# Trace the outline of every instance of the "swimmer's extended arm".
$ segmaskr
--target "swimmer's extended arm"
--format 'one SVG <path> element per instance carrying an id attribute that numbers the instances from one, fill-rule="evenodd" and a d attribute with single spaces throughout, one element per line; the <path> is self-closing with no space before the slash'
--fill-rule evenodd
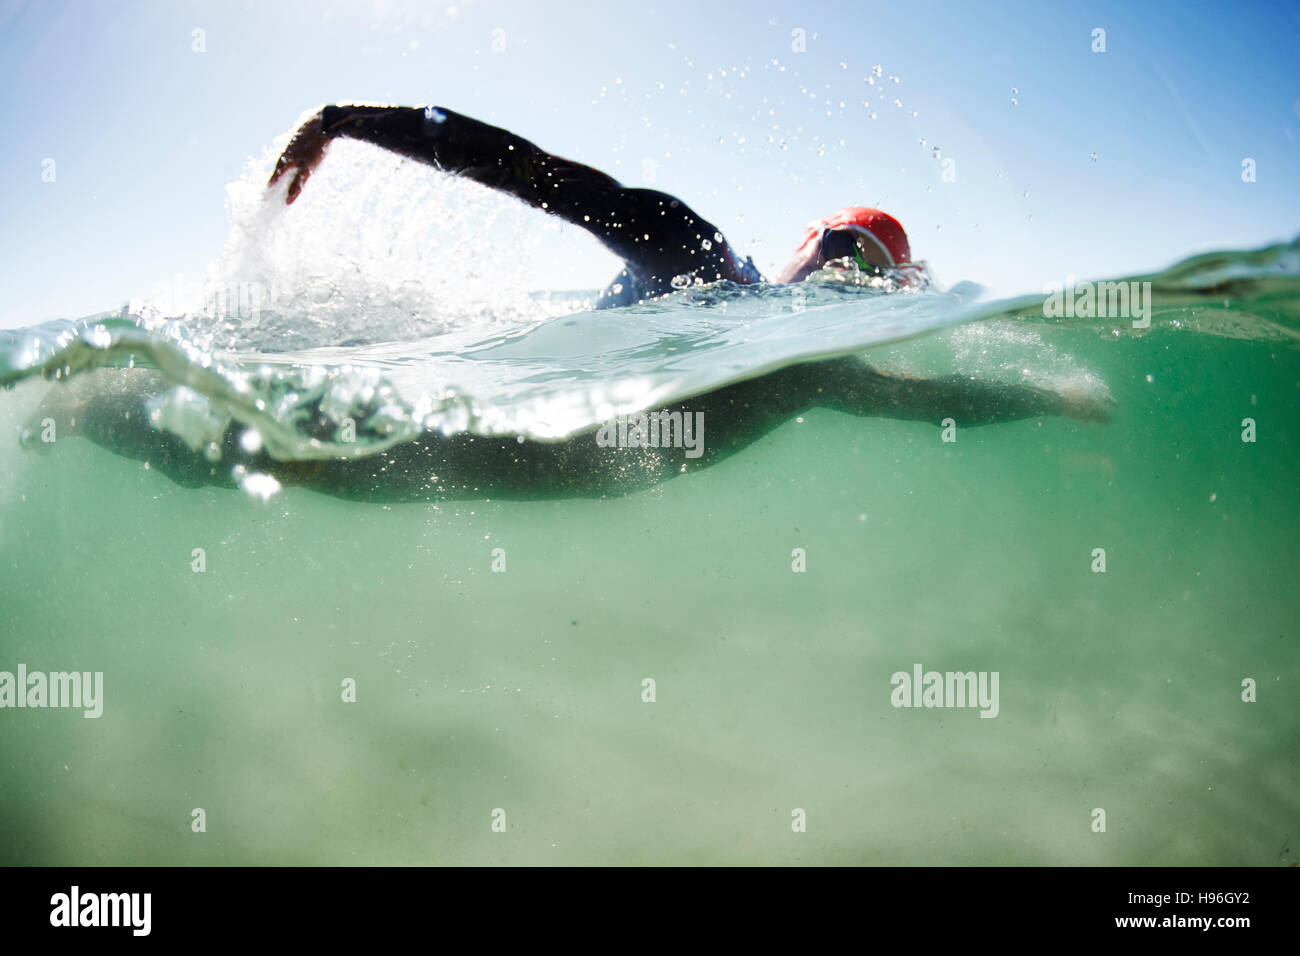
<path id="1" fill-rule="evenodd" d="M 304 122 L 278 161 L 269 185 L 293 171 L 285 202 L 293 203 L 331 140 L 340 137 L 358 139 L 503 192 L 587 230 L 631 266 L 646 274 L 673 276 L 684 273 L 742 281 L 742 266 L 713 226 L 672 196 L 652 190 L 627 188 L 597 169 L 547 153 L 516 134 L 448 110 L 432 107 L 356 106 L 325 106 Z"/>
<path id="2" fill-rule="evenodd" d="M 817 390 L 819 404 L 860 415 L 939 422 L 950 417 L 959 425 L 993 424 L 1041 416 L 1063 415 L 1085 421 L 1109 423 L 1109 402 L 1078 391 L 1055 392 L 1021 384 L 987 383 L 957 375 L 928 379 L 889 375 L 876 371 L 854 357 L 803 366 L 810 379 L 809 386 Z"/>

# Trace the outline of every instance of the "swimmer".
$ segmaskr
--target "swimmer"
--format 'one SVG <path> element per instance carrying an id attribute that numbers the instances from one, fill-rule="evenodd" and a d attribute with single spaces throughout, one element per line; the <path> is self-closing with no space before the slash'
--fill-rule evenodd
<path id="1" fill-rule="evenodd" d="M 359 105 L 325 106 L 307 115 L 277 162 L 268 187 L 289 179 L 283 202 L 293 204 L 334 138 L 348 138 L 363 141 L 505 193 L 589 232 L 625 263 L 623 269 L 598 297 L 596 308 L 622 307 L 673 292 L 676 283 L 727 281 L 747 285 L 765 281 L 750 258 L 741 259 L 716 226 L 701 217 L 677 197 L 656 190 L 627 187 L 596 169 L 546 152 L 517 135 L 444 108 Z M 909 265 L 911 251 L 904 229 L 891 215 L 872 208 L 849 206 L 807 227 L 803 241 L 776 280 L 781 284 L 799 282 L 833 262 L 846 260 L 870 276 Z"/>
<path id="2" fill-rule="evenodd" d="M 62 434 L 77 434 L 121 455 L 144 461 L 182 485 L 238 485 L 239 474 L 266 473 L 284 485 L 302 485 L 351 499 L 389 501 L 494 496 L 523 498 L 621 495 L 726 458 L 791 419 L 817 407 L 850 414 L 977 426 L 1059 414 L 1088 422 L 1108 422 L 1111 399 L 1078 389 L 1056 392 L 1020 384 L 983 383 L 960 374 L 928 379 L 884 374 L 853 356 L 793 365 L 653 411 L 676 421 L 704 421 L 708 429 L 694 449 L 679 444 L 611 447 L 596 427 L 556 442 L 429 431 L 375 455 L 312 461 L 276 461 L 256 442 L 245 441 L 246 426 L 230 423 L 220 441 L 203 454 L 149 423 L 148 401 L 169 387 L 160 374 L 140 369 L 102 370 L 48 396 L 32 422 L 55 416 Z M 357 138 L 499 190 L 588 230 L 625 261 L 621 272 L 597 300 L 598 309 L 629 305 L 674 291 L 674 278 L 754 284 L 764 281 L 750 258 L 741 260 L 718 229 L 673 196 L 653 190 L 625 187 L 596 169 L 550 155 L 516 135 L 442 108 L 326 105 L 306 118 L 278 161 L 269 186 L 288 180 L 283 202 L 293 203 L 335 137 Z M 797 251 L 777 279 L 782 283 L 800 282 L 832 263 L 852 264 L 871 275 L 910 266 L 910 248 L 903 227 L 887 213 L 863 207 L 848 207 L 809 226 Z"/>

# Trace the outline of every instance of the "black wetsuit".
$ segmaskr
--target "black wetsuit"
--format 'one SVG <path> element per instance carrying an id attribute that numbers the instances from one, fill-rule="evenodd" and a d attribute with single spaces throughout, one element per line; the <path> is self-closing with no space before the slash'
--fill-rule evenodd
<path id="1" fill-rule="evenodd" d="M 677 198 L 656 190 L 627 187 L 594 168 L 544 152 L 534 144 L 510 132 L 449 110 L 431 107 L 327 106 L 321 112 L 322 129 L 328 136 L 359 139 L 511 195 L 532 206 L 587 230 L 624 261 L 624 269 L 599 296 L 597 308 L 628 305 L 671 292 L 676 276 L 707 282 L 726 280 L 745 285 L 763 281 L 751 258 L 740 259 L 715 225 L 703 219 Z"/>
<path id="2" fill-rule="evenodd" d="M 394 501 L 492 497 L 540 498 L 626 494 L 726 459 L 792 418 L 819 406 L 854 415 L 940 422 L 949 416 L 964 428 L 1065 412 L 1063 399 L 1054 393 L 1018 384 L 979 383 L 959 374 L 935 379 L 898 378 L 874 371 L 853 356 L 788 367 L 665 406 L 666 411 L 703 415 L 707 428 L 700 433 L 703 454 L 694 459 L 682 447 L 604 447 L 594 428 L 558 442 L 522 441 L 513 436 L 445 435 L 435 429 L 373 456 L 282 462 L 243 441 L 244 425 L 232 424 L 217 444 L 221 454 L 215 460 L 151 423 L 149 400 L 170 387 L 160 374 L 143 368 L 105 369 L 77 388 L 94 387 L 76 416 L 79 433 L 118 454 L 143 460 L 181 485 L 237 485 L 234 466 L 271 474 L 284 484 L 298 484 L 356 500 Z"/>
<path id="3" fill-rule="evenodd" d="M 1065 412 L 1065 400 L 1051 392 L 1017 384 L 978 383 L 965 376 L 912 380 L 878 373 L 853 356 L 790 366 L 668 406 L 669 415 L 699 414 L 709 425 L 697 459 L 681 447 L 605 447 L 593 428 L 558 442 L 523 442 L 514 436 L 446 435 L 435 429 L 370 457 L 278 462 L 262 448 L 250 452 L 240 424 L 229 425 L 220 441 L 216 461 L 150 423 L 149 400 L 168 386 L 157 373 L 140 369 L 104 370 L 77 415 L 81 434 L 117 453 L 143 459 L 184 485 L 236 484 L 236 466 L 347 497 L 371 500 L 400 500 L 495 495 L 524 497 L 621 494 L 724 459 L 802 411 L 823 406 L 852 414 L 978 425 Z M 751 260 L 741 261 L 716 228 L 674 197 L 658 191 L 624 187 L 598 170 L 547 154 L 518 136 L 444 109 L 358 106 L 324 108 L 319 119 L 326 136 L 358 138 L 502 191 L 587 230 L 625 261 L 625 268 L 599 299 L 598 307 L 625 305 L 672 291 L 674 277 L 747 284 L 762 281 Z M 321 413 L 317 423 L 329 433 L 334 425 Z"/>

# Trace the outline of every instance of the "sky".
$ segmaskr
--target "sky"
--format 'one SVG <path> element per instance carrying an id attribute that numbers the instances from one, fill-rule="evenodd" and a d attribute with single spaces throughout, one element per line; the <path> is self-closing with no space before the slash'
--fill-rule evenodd
<path id="1" fill-rule="evenodd" d="M 735 247 L 772 276 L 798 244 L 805 224 L 844 205 L 876 205 L 896 216 L 941 283 L 975 280 L 1000 295 L 1042 291 L 1049 282 L 1154 271 L 1195 252 L 1258 247 L 1300 235 L 1300 3 L 1065 3 L 681 2 L 458 0 L 453 4 L 396 0 L 257 3 L 123 0 L 111 3 L 0 0 L 0 102 L 5 120 L 0 152 L 0 269 L 4 298 L 0 328 L 104 311 L 181 276 L 198 278 L 223 249 L 229 222 L 226 187 L 310 106 L 342 100 L 441 105 L 512 130 L 550 151 L 595 165 L 624 182 L 673 192 L 720 228 Z M 614 258 L 584 237 L 544 272 L 555 288 L 599 287 L 617 270 Z"/>

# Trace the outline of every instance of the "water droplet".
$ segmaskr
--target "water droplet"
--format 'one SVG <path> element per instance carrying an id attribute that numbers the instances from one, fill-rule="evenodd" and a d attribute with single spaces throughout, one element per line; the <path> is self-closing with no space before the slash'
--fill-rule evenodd
<path id="1" fill-rule="evenodd" d="M 1092 162 L 1096 162 L 1099 155 L 1095 152 L 1090 153 L 1090 158 Z"/>
<path id="2" fill-rule="evenodd" d="M 883 75 L 883 71 L 882 66 L 878 65 L 872 67 L 872 72 L 875 77 L 879 77 Z"/>
<path id="3" fill-rule="evenodd" d="M 933 158 L 937 159 L 941 158 L 941 154 L 940 150 L 937 146 L 932 148 L 932 154 Z"/>
<path id="4" fill-rule="evenodd" d="M 710 240 L 704 239 L 701 244 L 704 250 L 710 250 L 713 244 Z"/>

